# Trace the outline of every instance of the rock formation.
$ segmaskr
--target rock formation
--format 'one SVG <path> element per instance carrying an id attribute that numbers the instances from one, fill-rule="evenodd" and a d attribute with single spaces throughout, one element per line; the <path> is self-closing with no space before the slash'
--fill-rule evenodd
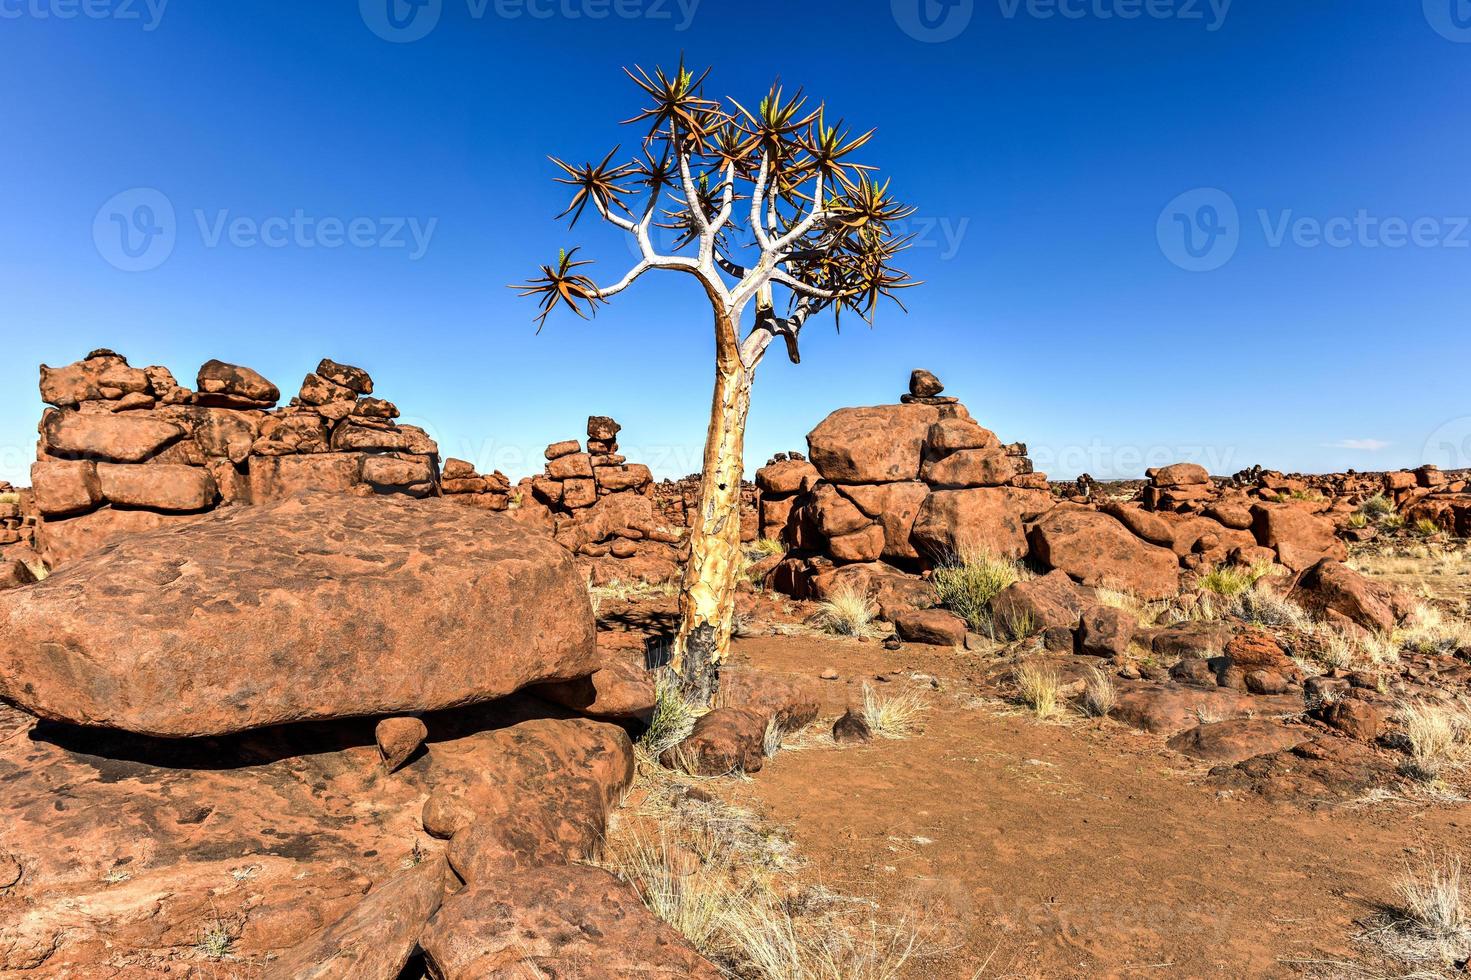
<path id="1" fill-rule="evenodd" d="M 655 485 L 649 468 L 618 455 L 617 436 L 622 427 L 609 417 L 593 416 L 588 419 L 586 450 L 578 439 L 551 444 L 544 453 L 547 461 L 543 475 L 521 481 L 515 514 L 519 520 L 545 527 L 563 547 L 584 559 L 595 585 L 615 581 L 665 582 L 677 577 L 682 529 L 669 523 L 655 503 Z"/>
<path id="2" fill-rule="evenodd" d="M 44 412 L 32 480 L 37 511 L 36 548 L 49 566 L 58 567 L 123 535 L 190 522 L 223 504 L 272 502 L 303 490 L 424 497 L 439 493 L 438 447 L 421 428 L 394 423 L 399 411 L 392 403 L 373 397 L 373 381 L 364 370 L 325 359 L 305 380 L 287 407 L 276 408 L 280 390 L 252 369 L 211 360 L 198 370 L 195 391 L 181 386 L 165 367 L 134 368 L 116 352 L 98 349 L 81 361 L 60 368 L 40 367 L 41 398 L 53 407 Z"/>

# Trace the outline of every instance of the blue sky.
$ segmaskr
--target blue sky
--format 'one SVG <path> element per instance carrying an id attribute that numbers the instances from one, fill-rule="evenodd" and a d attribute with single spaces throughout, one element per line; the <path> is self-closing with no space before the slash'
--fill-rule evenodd
<path id="1" fill-rule="evenodd" d="M 931 367 L 1004 441 L 1022 440 L 1053 475 L 1133 476 L 1150 464 L 1192 457 L 1225 474 L 1253 463 L 1300 470 L 1470 464 L 1471 246 L 1471 0 L 803 0 L 429 0 L 422 10 L 391 1 L 0 0 L 0 450 L 0 478 L 25 484 L 37 417 L 36 364 L 62 364 L 104 345 L 185 379 L 211 356 L 257 367 L 290 394 L 322 355 L 359 365 L 451 454 L 519 476 L 538 470 L 544 444 L 580 434 L 587 414 L 617 416 L 628 454 L 673 477 L 697 468 L 712 377 L 710 311 L 692 279 L 650 275 L 589 323 L 560 315 L 537 336 L 531 303 L 506 289 L 565 246 L 582 244 L 607 279 L 632 257 L 614 231 L 553 221 L 565 202 L 544 154 L 584 160 L 637 137 L 620 125 L 639 105 L 619 66 L 688 60 L 713 67 L 710 93 L 756 101 L 777 74 L 878 136 L 863 153 L 918 210 L 908 268 L 927 283 L 868 327 L 809 326 L 800 367 L 774 356 L 761 367 L 747 443 L 751 470 L 776 451 L 804 447 L 804 434 L 834 407 L 894 401 L 913 367 Z M 172 251 L 126 255 L 112 213 L 147 219 L 158 229 L 171 209 Z"/>

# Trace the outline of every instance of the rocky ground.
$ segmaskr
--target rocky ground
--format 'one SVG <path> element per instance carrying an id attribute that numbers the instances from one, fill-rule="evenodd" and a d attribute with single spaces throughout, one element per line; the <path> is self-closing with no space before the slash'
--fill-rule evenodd
<path id="1" fill-rule="evenodd" d="M 817 722 L 795 734 L 749 778 L 701 779 L 694 790 L 748 816 L 777 840 L 786 900 L 801 909 L 813 894 L 841 897 L 843 928 L 881 937 L 850 975 L 907 977 L 1286 976 L 1463 976 L 1471 938 L 1464 928 L 1433 939 L 1404 914 L 1403 879 L 1464 850 L 1471 780 L 1466 774 L 1471 637 L 1460 617 L 1471 590 L 1471 561 L 1460 542 L 1401 539 L 1355 547 L 1349 561 L 1372 581 L 1412 587 L 1423 608 L 1444 611 L 1433 650 L 1428 636 L 1399 630 L 1372 662 L 1327 666 L 1293 645 L 1295 627 L 1249 625 L 1222 611 L 1184 620 L 1165 636 L 1190 638 L 1156 678 L 1111 675 L 1115 703 L 1103 718 L 1089 710 L 1085 685 L 1094 657 L 1046 650 L 1045 638 L 955 646 L 898 642 L 879 624 L 871 635 L 831 636 L 821 605 L 753 591 L 744 598 L 737 663 L 783 678 L 817 699 Z M 1229 643 L 1217 635 L 1275 637 L 1302 673 L 1279 694 L 1257 695 L 1184 675 L 1191 643 Z M 643 588 L 605 591 L 600 612 L 605 633 L 655 631 L 674 613 L 671 595 Z M 1432 774 L 1420 771 L 1406 733 L 1407 705 L 1444 704 L 1460 731 Z M 1052 670 L 1060 683 L 1055 708 L 1039 711 L 1017 683 L 1028 664 Z M 841 718 L 879 715 L 888 703 L 908 718 L 865 741 L 849 741 Z"/>

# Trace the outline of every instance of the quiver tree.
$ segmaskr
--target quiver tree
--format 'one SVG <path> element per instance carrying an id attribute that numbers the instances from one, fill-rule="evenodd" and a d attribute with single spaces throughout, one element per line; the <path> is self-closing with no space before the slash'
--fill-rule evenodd
<path id="1" fill-rule="evenodd" d="M 539 323 L 561 305 L 584 319 L 653 269 L 688 274 L 703 288 L 713 312 L 716 372 L 699 499 L 679 596 L 680 620 L 670 663 L 688 695 L 708 704 L 717 692 L 719 667 L 728 651 L 741 558 L 740 510 L 744 436 L 753 379 L 769 345 L 781 337 L 791 361 L 798 363 L 801 331 L 813 316 L 830 311 L 837 325 L 846 311 L 871 323 L 879 302 L 916 283 L 891 263 L 911 243 L 899 226 L 914 210 L 894 200 L 868 167 L 848 159 L 872 139 L 873 129 L 853 137 L 840 122 L 829 126 L 823 105 L 809 111 L 801 90 L 788 99 L 778 81 L 755 109 L 704 97 L 705 73 L 695 76 L 681 64 L 672 74 L 625 70 L 649 101 L 627 124 L 647 128 L 634 160 L 615 163 L 618 147 L 596 164 L 572 165 L 553 157 L 561 182 L 576 190 L 565 212 L 574 227 L 589 205 L 605 220 L 633 237 L 640 259 L 617 281 L 600 287 L 585 270 L 592 262 L 577 260 L 575 247 L 518 289 L 540 299 Z M 654 247 L 653 228 L 672 231 L 673 246 L 663 253 Z"/>

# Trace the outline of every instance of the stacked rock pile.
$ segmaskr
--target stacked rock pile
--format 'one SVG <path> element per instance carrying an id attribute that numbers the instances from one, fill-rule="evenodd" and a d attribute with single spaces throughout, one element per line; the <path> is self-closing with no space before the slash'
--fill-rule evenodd
<path id="1" fill-rule="evenodd" d="M 88 553 L 120 535 L 190 521 L 222 504 L 265 503 L 305 489 L 426 496 L 438 493 L 438 448 L 422 429 L 393 422 L 400 412 L 392 403 L 373 397 L 373 380 L 363 370 L 324 359 L 285 408 L 275 408 L 281 394 L 275 385 L 251 369 L 211 359 L 198 370 L 195 390 L 182 387 L 165 367 L 136 368 L 114 351 L 98 349 L 81 361 L 59 368 L 41 367 L 40 391 L 49 407 L 43 415 L 32 483 L 39 520 L 35 547 L 51 568 Z"/>
<path id="2" fill-rule="evenodd" d="M 654 494 L 656 505 L 669 523 L 677 527 L 692 527 L 694 518 L 697 513 L 701 478 L 699 474 L 691 474 L 677 481 L 665 480 L 655 485 Z M 759 508 L 760 495 L 756 484 L 742 480 L 740 509 L 742 542 L 749 543 L 760 537 Z M 776 458 L 784 458 L 787 454 L 778 454 Z"/>
<path id="3" fill-rule="evenodd" d="M 455 503 L 480 509 L 501 512 L 508 510 L 512 499 L 512 488 L 508 477 L 498 470 L 488 475 L 479 474 L 472 463 L 459 459 L 449 458 L 444 462 L 440 486 L 443 494 Z"/>
<path id="4" fill-rule="evenodd" d="M 1044 474 L 1036 473 L 1022 443 L 1004 446 L 995 434 L 975 423 L 958 399 L 940 394 L 944 387 L 930 371 L 915 371 L 900 405 L 842 409 L 829 416 L 808 437 L 810 461 L 795 453 L 758 471 L 763 535 L 783 540 L 798 553 L 821 554 L 839 562 L 883 562 L 914 570 L 971 546 L 1013 554 L 1023 547 L 1021 515 L 1040 513 L 1052 504 Z M 986 529 L 975 541 L 961 540 L 956 533 L 957 522 Z"/>
<path id="5" fill-rule="evenodd" d="M 772 586 L 800 597 L 822 596 L 845 581 L 879 598 L 885 610 L 935 602 L 925 583 L 914 575 L 971 552 L 1027 560 L 1039 569 L 1063 572 L 1076 586 L 1117 588 L 1151 600 L 1175 597 L 1189 577 L 1223 564 L 1277 562 L 1297 573 L 1347 554 L 1331 520 L 1322 515 L 1332 503 L 1292 497 L 1294 483 L 1263 474 L 1258 489 L 1219 488 L 1202 467 L 1186 463 L 1150 471 L 1150 482 L 1136 502 L 1097 501 L 1091 492 L 1066 502 L 1053 495 L 1044 475 L 1034 471 L 1023 444 L 1003 445 L 996 435 L 973 420 L 963 404 L 940 395 L 944 388 L 931 372 L 915 371 L 908 395 L 897 405 L 841 409 L 820 423 L 808 436 L 810 460 L 774 460 L 759 472 L 763 535 L 781 538 L 789 552 L 770 577 Z"/>
<path id="6" fill-rule="evenodd" d="M 547 461 L 544 473 L 523 483 L 516 516 L 525 522 L 549 527 L 558 543 L 586 561 L 594 584 L 622 581 L 665 582 L 678 576 L 679 545 L 684 533 L 668 523 L 655 504 L 655 484 L 648 466 L 628 462 L 618 451 L 617 436 L 622 427 L 610 417 L 594 416 L 588 418 L 586 450 L 576 438 L 552 444 L 544 451 Z"/>

